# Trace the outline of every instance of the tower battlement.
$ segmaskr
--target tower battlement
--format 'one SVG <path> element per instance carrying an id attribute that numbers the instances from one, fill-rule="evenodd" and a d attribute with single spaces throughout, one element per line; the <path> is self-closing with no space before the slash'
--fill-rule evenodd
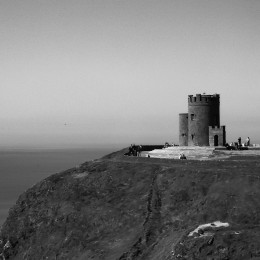
<path id="1" fill-rule="evenodd" d="M 203 105 L 219 104 L 220 96 L 219 94 L 208 95 L 202 94 L 196 94 L 196 96 L 190 95 L 188 97 L 188 104 L 191 105 Z"/>
<path id="2" fill-rule="evenodd" d="M 215 131 L 221 130 L 225 130 L 225 126 L 209 126 L 209 130 L 211 131 L 212 129 L 212 131 L 217 130 Z"/>

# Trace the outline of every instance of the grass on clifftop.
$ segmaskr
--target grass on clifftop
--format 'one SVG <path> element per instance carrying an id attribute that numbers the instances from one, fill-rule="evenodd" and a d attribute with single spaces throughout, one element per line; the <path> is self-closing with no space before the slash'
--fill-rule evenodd
<path id="1" fill-rule="evenodd" d="M 20 196 L 16 204 L 11 210 L 1 232 L 0 239 L 1 251 L 6 259 L 130 259 L 249 259 L 260 256 L 260 162 L 259 157 L 251 157 L 246 160 L 200 161 L 156 159 L 148 158 L 128 157 L 123 155 L 127 148 L 94 161 L 83 163 L 80 167 L 71 169 L 51 176 L 32 187 Z M 201 224 L 211 223 L 215 221 L 221 221 L 229 224 L 228 228 L 218 228 L 191 237 L 187 235 Z"/>

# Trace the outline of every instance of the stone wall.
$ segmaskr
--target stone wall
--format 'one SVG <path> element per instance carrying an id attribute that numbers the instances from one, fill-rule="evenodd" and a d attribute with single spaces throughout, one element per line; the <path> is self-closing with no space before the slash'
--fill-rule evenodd
<path id="1" fill-rule="evenodd" d="M 179 114 L 179 145 L 182 146 L 188 146 L 188 113 L 183 113 Z"/>
<path id="2" fill-rule="evenodd" d="M 209 145 L 212 146 L 224 146 L 226 143 L 226 135 L 225 126 L 215 127 L 209 126 Z"/>

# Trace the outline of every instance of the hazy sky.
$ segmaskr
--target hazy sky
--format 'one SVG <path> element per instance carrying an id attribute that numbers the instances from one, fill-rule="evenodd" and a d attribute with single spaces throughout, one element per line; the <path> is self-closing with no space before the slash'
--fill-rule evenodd
<path id="1" fill-rule="evenodd" d="M 244 139 L 250 135 L 252 142 L 260 142 L 260 0 L 254 0 L 195 0 L 101 0 L 22 0 L 0 0 L 0 86 L 1 90 L 0 115 L 0 146 L 20 146 L 24 145 L 43 146 L 88 146 L 96 144 L 125 146 L 131 143 L 151 143 L 178 142 L 178 113 L 187 112 L 187 95 L 205 92 L 209 94 L 219 93 L 221 98 L 221 125 L 226 125 L 228 141 L 235 141 L 239 135 Z"/>

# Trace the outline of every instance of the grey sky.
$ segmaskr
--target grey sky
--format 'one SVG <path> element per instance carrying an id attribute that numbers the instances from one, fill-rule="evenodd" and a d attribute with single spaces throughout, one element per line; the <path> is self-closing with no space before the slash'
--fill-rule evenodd
<path id="1" fill-rule="evenodd" d="M 187 112 L 187 95 L 205 92 L 209 94 L 221 93 L 221 124 L 227 125 L 227 139 L 231 141 L 240 136 L 244 139 L 249 135 L 252 141 L 260 142 L 259 100 L 260 94 L 260 1 L 256 0 L 232 1 L 222 0 L 178 0 L 165 1 L 105 0 L 101 1 L 58 0 L 54 1 L 42 0 L 22 1 L 0 0 L 0 81 L 1 93 L 0 134 L 1 144 L 6 146 L 35 145 L 56 146 L 106 144 L 153 143 L 178 142 L 178 113 Z"/>

